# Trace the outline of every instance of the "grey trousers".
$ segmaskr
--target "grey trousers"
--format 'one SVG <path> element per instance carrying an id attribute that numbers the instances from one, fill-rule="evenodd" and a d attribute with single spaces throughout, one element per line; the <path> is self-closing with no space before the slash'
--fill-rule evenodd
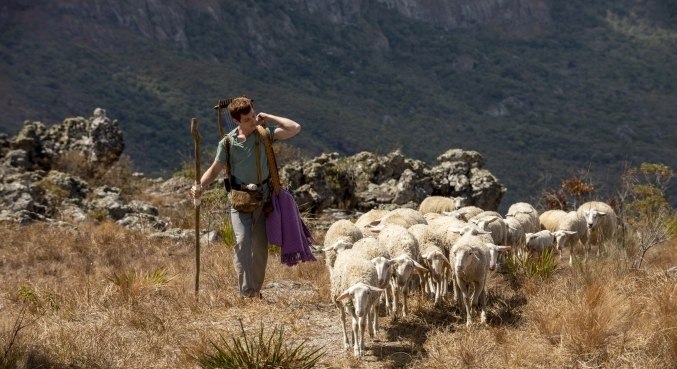
<path id="1" fill-rule="evenodd" d="M 234 265 L 238 280 L 239 292 L 241 296 L 248 297 L 258 297 L 264 281 L 268 255 L 268 244 L 266 230 L 265 216 L 261 207 L 252 213 L 240 213 L 231 208 L 231 220 L 235 237 L 235 244 Z"/>

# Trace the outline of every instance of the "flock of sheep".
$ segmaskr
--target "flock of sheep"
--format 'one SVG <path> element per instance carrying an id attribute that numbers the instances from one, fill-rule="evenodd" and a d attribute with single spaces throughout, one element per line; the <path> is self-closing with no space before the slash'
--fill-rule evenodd
<path id="1" fill-rule="evenodd" d="M 461 206 L 462 199 L 432 196 L 425 199 L 418 209 L 400 208 L 391 211 L 375 209 L 364 214 L 354 222 L 339 219 L 329 227 L 325 236 L 323 249 L 331 280 L 331 296 L 340 313 L 345 349 L 353 348 L 354 356 L 361 357 L 365 349 L 364 338 L 365 329 L 372 338 L 378 331 L 379 304 L 384 303 L 386 312 L 395 320 L 408 314 L 408 293 L 413 284 L 419 286 L 425 295 L 431 297 L 437 306 L 445 297 L 449 287 L 453 288 L 453 302 L 462 303 L 466 313 L 466 324 L 471 325 L 478 312 L 480 324 L 486 321 L 486 284 L 488 272 L 494 270 L 501 253 L 510 252 L 517 257 L 533 257 L 548 249 L 557 250 L 561 259 L 564 248 L 569 245 L 570 265 L 573 261 L 575 245 L 585 245 L 587 257 L 591 244 L 596 244 L 598 255 L 600 245 L 616 229 L 616 216 L 610 205 L 594 201 L 583 204 L 575 211 L 550 210 L 539 215 L 532 205 L 522 202 L 511 205 L 505 217 L 494 211 L 486 211 L 474 206 Z M 351 333 L 347 329 L 346 314 L 352 317 Z M 419 284 L 412 283 L 417 275 Z"/>

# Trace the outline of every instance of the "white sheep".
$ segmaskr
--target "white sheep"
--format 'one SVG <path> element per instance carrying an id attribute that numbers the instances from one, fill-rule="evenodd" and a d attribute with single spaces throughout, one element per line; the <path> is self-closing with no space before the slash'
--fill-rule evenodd
<path id="1" fill-rule="evenodd" d="M 353 250 L 347 250 L 338 256 L 334 268 L 334 272 L 331 277 L 331 294 L 333 302 L 339 310 L 340 318 L 344 336 L 344 347 L 347 351 L 351 345 L 348 337 L 345 319 L 346 309 L 350 312 L 352 319 L 352 330 L 353 354 L 358 357 L 362 356 L 364 351 L 364 330 L 368 325 L 370 334 L 374 334 L 372 327 L 376 327 L 378 323 L 368 324 L 377 320 L 376 308 L 382 289 L 375 287 L 377 283 L 377 274 L 373 264 L 369 261 L 359 258 L 352 258 L 348 255 Z"/>
<path id="2" fill-rule="evenodd" d="M 387 250 L 395 267 L 391 280 L 391 284 L 393 296 L 392 309 L 392 318 L 396 320 L 399 306 L 400 294 L 402 297 L 402 314 L 405 318 L 408 313 L 408 300 L 409 284 L 411 277 L 414 272 L 421 273 L 427 272 L 427 269 L 418 262 L 419 256 L 419 251 L 417 239 L 403 227 L 395 224 L 389 224 L 382 228 L 378 237 L 379 245 Z"/>
<path id="3" fill-rule="evenodd" d="M 361 230 L 349 220 L 342 219 L 332 223 L 325 234 L 324 241 L 322 250 L 325 254 L 325 262 L 330 272 L 332 271 L 335 261 L 337 253 L 343 250 L 351 248 L 353 243 L 357 241 L 363 237 Z"/>
<path id="4" fill-rule="evenodd" d="M 435 244 L 429 242 L 421 244 L 420 249 L 423 262 L 428 271 L 425 275 L 425 279 L 424 284 L 434 296 L 434 301 L 435 305 L 439 305 L 446 294 L 449 281 L 449 274 L 451 271 L 451 265 L 444 251 Z"/>
<path id="5" fill-rule="evenodd" d="M 479 307 L 480 311 L 480 323 L 486 323 L 486 282 L 489 270 L 494 270 L 499 253 L 508 250 L 510 246 L 498 246 L 491 243 L 484 242 L 482 238 L 467 232 L 452 248 L 450 257 L 452 262 L 455 282 L 454 286 L 455 294 L 461 297 L 466 310 L 466 325 L 470 326 L 472 323 L 472 315 Z"/>
<path id="6" fill-rule="evenodd" d="M 589 252 L 592 243 L 597 244 L 597 254 L 599 257 L 601 247 L 603 242 L 613 236 L 616 229 L 617 219 L 615 212 L 611 206 L 603 202 L 595 201 L 591 201 L 583 204 L 576 211 L 585 218 L 588 230 L 587 238 L 586 257 Z"/>
<path id="7" fill-rule="evenodd" d="M 389 210 L 381 209 L 372 209 L 367 212 L 363 214 L 356 220 L 354 224 L 361 230 L 364 236 L 372 236 L 376 234 L 367 227 L 376 222 L 381 220 L 386 214 L 390 212 Z"/>
<path id="8" fill-rule="evenodd" d="M 504 221 L 507 227 L 507 232 L 506 245 L 512 246 L 511 250 L 516 251 L 522 248 L 525 244 L 525 233 L 521 223 L 516 218 L 512 217 L 508 217 L 504 219 Z"/>
<path id="9" fill-rule="evenodd" d="M 529 232 L 533 233 L 537 232 L 541 230 L 538 211 L 530 204 L 525 202 L 518 202 L 510 206 L 506 215 L 506 218 L 513 217 L 517 219 L 522 225 L 525 232 Z"/>
<path id="10" fill-rule="evenodd" d="M 463 198 L 448 197 L 440 196 L 428 196 L 420 203 L 418 211 L 423 215 L 430 213 L 437 213 L 439 214 L 452 211 L 461 207 L 461 203 Z"/>
<path id="11" fill-rule="evenodd" d="M 425 218 L 418 210 L 407 208 L 397 208 L 385 214 L 382 218 L 372 222 L 372 223 L 364 228 L 374 232 L 379 233 L 385 226 L 393 224 L 408 228 L 413 225 L 418 224 L 427 224 L 427 220 Z"/>
<path id="12" fill-rule="evenodd" d="M 391 308 L 390 297 L 392 293 L 390 282 L 392 276 L 392 272 L 395 262 L 391 261 L 389 252 L 385 248 L 380 246 L 377 239 L 373 237 L 366 237 L 356 241 L 352 248 L 351 257 L 362 258 L 370 261 L 374 264 L 377 274 L 378 283 L 375 286 L 385 290 L 381 297 L 384 300 L 386 309 L 389 312 Z M 375 332 L 378 328 L 377 326 L 374 328 Z"/>
<path id="13" fill-rule="evenodd" d="M 557 231 L 564 231 L 570 234 L 565 238 L 564 243 L 561 247 L 564 248 L 568 245 L 570 249 L 569 265 L 573 265 L 573 261 L 575 254 L 575 245 L 580 241 L 582 245 L 587 245 L 588 232 L 586 220 L 583 216 L 576 211 L 571 211 L 564 214 L 557 222 Z"/>
<path id="14" fill-rule="evenodd" d="M 553 232 L 548 230 L 543 230 L 533 233 L 528 231 L 525 235 L 526 247 L 530 255 L 537 254 L 539 257 L 545 250 L 549 250 L 554 248 L 556 244 L 555 236 Z"/>
<path id="15" fill-rule="evenodd" d="M 473 217 L 483 212 L 484 210 L 476 206 L 468 205 L 469 206 L 464 206 L 454 211 L 458 213 L 457 217 L 461 217 L 458 219 L 461 219 L 467 221 Z"/>
<path id="16" fill-rule="evenodd" d="M 559 228 L 559 224 L 562 219 L 566 216 L 567 212 L 563 210 L 557 209 L 549 210 L 544 212 L 539 215 L 539 222 L 541 230 L 546 229 L 551 231 L 555 231 Z"/>
<path id="17" fill-rule="evenodd" d="M 500 215 L 491 215 L 479 216 L 479 215 L 473 218 L 469 221 L 477 225 L 478 229 L 491 232 L 492 238 L 495 244 L 505 245 L 507 242 L 507 236 L 508 230 L 506 224 Z"/>

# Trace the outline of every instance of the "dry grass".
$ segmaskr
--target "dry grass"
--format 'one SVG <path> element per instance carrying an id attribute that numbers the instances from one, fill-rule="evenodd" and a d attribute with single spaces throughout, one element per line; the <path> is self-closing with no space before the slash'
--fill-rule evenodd
<path id="1" fill-rule="evenodd" d="M 21 365 L 4 367 L 85 368 L 196 368 L 195 356 L 211 350 L 210 342 L 240 334 L 240 319 L 246 331 L 256 334 L 263 324 L 267 336 L 276 327 L 282 327 L 291 346 L 307 339 L 311 347 L 323 347 L 326 352 L 318 367 L 333 368 L 553 368 L 677 368 L 677 280 L 662 273 L 668 266 L 677 265 L 677 242 L 651 249 L 640 271 L 631 271 L 621 253 L 608 246 L 607 256 L 592 259 L 573 268 L 561 264 L 550 278 L 515 278 L 506 274 L 493 274 L 489 282 L 488 325 L 467 328 L 460 310 L 448 303 L 439 308 L 417 295 L 411 298 L 412 315 L 393 324 L 387 316 L 381 319 L 382 329 L 377 341 L 367 340 L 368 354 L 360 362 L 342 350 L 342 337 L 335 309 L 329 301 L 328 274 L 322 261 L 287 267 L 279 263 L 279 255 L 270 254 L 264 301 L 238 298 L 230 248 L 221 244 L 204 245 L 199 300 L 194 295 L 194 249 L 192 241 L 151 240 L 107 222 L 81 225 L 76 229 L 50 227 L 42 224 L 23 227 L 0 223 L 2 242 L 0 249 L 0 354 L 9 347 Z M 16 329 L 18 321 L 24 322 L 20 331 Z"/>

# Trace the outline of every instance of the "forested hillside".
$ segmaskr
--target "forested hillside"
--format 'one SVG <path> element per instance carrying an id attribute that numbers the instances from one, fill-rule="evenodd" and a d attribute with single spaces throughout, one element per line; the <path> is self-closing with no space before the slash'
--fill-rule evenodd
<path id="1" fill-rule="evenodd" d="M 471 1 L 467 0 L 383 2 L 341 1 L 244 2 L 232 1 L 120 1 L 24 1 L 8 0 L 0 8 L 0 131 L 13 136 L 25 119 L 52 124 L 70 116 L 89 116 L 96 106 L 106 109 L 110 118 L 117 119 L 125 135 L 126 149 L 138 169 L 150 174 L 169 174 L 190 159 L 192 143 L 188 125 L 192 117 L 198 118 L 206 147 L 218 139 L 213 107 L 217 99 L 243 93 L 255 98 L 258 110 L 292 117 L 302 123 L 304 130 L 292 143 L 312 155 L 334 150 L 347 155 L 364 150 L 384 152 L 399 148 L 407 155 L 433 164 L 437 155 L 453 147 L 479 151 L 487 159 L 487 168 L 509 187 L 503 202 L 534 199 L 544 189 L 559 186 L 561 179 L 586 173 L 603 197 L 616 187 L 625 163 L 658 162 L 677 167 L 677 78 L 673 64 L 677 57 L 677 4 L 669 0 L 631 1 Z"/>

